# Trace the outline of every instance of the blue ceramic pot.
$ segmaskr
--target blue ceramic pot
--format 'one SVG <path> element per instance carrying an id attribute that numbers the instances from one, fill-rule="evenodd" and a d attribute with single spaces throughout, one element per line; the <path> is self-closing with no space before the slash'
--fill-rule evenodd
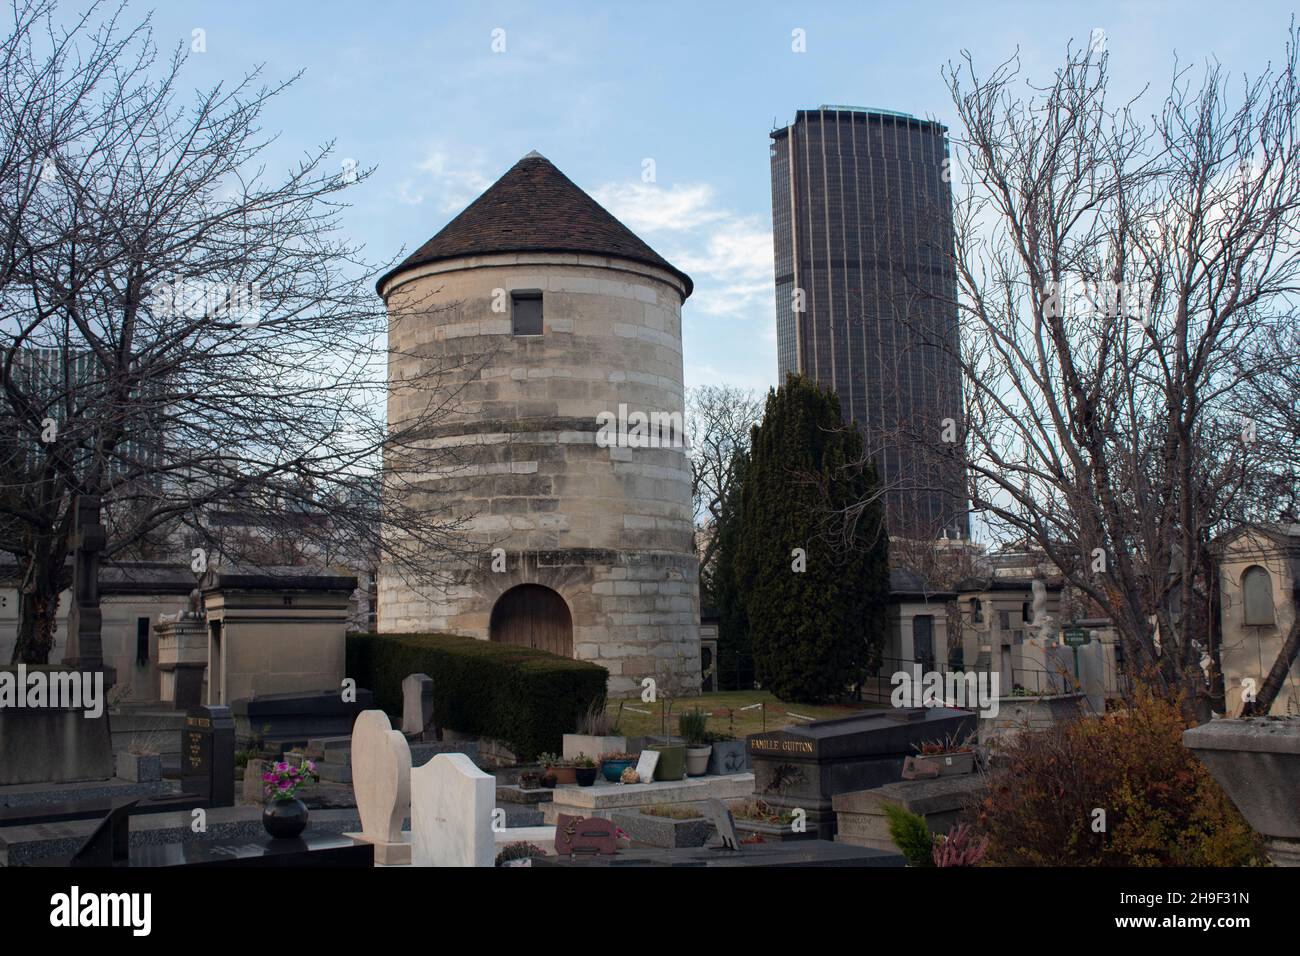
<path id="1" fill-rule="evenodd" d="M 602 767 L 603 776 L 608 781 L 614 783 L 619 783 L 623 770 L 630 766 L 634 766 L 634 761 L 630 759 L 621 759 L 619 760 L 607 760 L 603 762 Z"/>

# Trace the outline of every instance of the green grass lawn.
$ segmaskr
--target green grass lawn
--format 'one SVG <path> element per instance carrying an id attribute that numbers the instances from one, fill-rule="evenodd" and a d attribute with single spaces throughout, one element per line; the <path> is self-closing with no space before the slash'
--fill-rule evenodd
<path id="1" fill-rule="evenodd" d="M 768 691 L 730 691 L 675 698 L 672 702 L 667 724 L 669 733 L 677 734 L 677 716 L 697 706 L 709 713 L 708 730 L 721 733 L 733 733 L 738 739 L 753 733 L 809 722 L 808 718 L 821 719 L 846 716 L 877 705 L 862 703 L 851 705 L 819 705 L 781 702 Z M 662 715 L 667 704 L 662 700 L 652 703 L 643 703 L 638 696 L 624 701 L 612 700 L 607 705 L 608 714 L 619 718 L 619 734 L 626 736 L 656 735 L 663 732 Z M 721 710 L 732 711 L 732 719 L 717 713 Z M 756 704 L 763 705 L 746 710 L 741 709 Z"/>

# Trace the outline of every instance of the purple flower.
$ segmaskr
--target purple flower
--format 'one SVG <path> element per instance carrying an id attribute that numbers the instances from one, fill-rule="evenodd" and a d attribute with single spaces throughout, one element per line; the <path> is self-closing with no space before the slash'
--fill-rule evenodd
<path id="1" fill-rule="evenodd" d="M 268 771 L 263 774 L 262 777 L 263 781 L 269 783 L 275 781 L 275 774 Z"/>
<path id="2" fill-rule="evenodd" d="M 279 784 L 280 790 L 285 790 L 289 789 L 294 785 L 288 780 L 281 780 Z"/>
<path id="3" fill-rule="evenodd" d="M 275 766 L 275 770 L 282 773 L 289 769 L 288 763 L 284 762 L 278 762 Z"/>

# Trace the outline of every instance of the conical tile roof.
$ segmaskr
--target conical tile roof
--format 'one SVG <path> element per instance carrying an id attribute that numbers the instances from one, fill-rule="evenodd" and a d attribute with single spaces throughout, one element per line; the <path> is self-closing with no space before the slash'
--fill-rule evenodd
<path id="1" fill-rule="evenodd" d="M 683 280 L 687 297 L 694 287 L 690 277 L 670 264 L 574 183 L 546 158 L 534 151 L 524 157 L 439 232 L 376 283 L 379 291 L 389 279 L 410 268 L 446 259 L 505 252 L 547 252 L 588 254 L 621 258 L 662 268 Z"/>

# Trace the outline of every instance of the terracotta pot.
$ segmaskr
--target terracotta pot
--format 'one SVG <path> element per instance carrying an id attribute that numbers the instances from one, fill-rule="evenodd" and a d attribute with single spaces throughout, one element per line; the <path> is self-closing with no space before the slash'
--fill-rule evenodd
<path id="1" fill-rule="evenodd" d="M 549 770 L 556 778 L 557 785 L 568 784 L 574 784 L 577 782 L 576 775 L 576 768 L 572 767 L 554 767 Z"/>

